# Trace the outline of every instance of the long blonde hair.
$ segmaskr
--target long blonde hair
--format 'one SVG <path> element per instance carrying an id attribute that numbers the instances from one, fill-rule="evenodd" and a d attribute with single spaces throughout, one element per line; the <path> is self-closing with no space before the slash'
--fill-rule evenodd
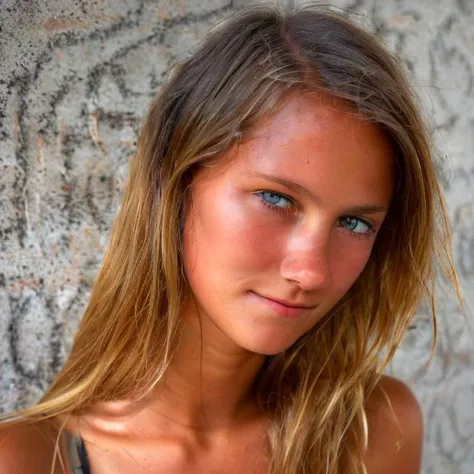
<path id="1" fill-rule="evenodd" d="M 188 288 L 181 253 L 182 222 L 188 187 L 197 168 L 211 163 L 246 136 L 264 116 L 275 110 L 291 92 L 319 92 L 343 100 L 360 118 L 376 124 L 388 137 L 397 156 L 396 187 L 391 206 L 365 269 L 351 289 L 328 315 L 289 349 L 268 360 L 255 382 L 256 395 L 271 421 L 268 438 L 272 474 L 313 473 L 349 474 L 363 472 L 363 430 L 364 402 L 399 345 L 422 299 L 427 299 L 435 317 L 435 266 L 458 288 L 451 252 L 449 226 L 427 132 L 401 64 L 371 35 L 338 14 L 317 7 L 289 8 L 262 6 L 244 9 L 217 27 L 195 53 L 178 66 L 151 106 L 139 137 L 138 150 L 131 163 L 128 183 L 111 236 L 109 247 L 67 361 L 48 392 L 37 406 L 18 413 L 29 420 L 49 419 L 80 411 L 100 401 L 141 398 L 162 379 L 178 342 L 181 303 Z"/>

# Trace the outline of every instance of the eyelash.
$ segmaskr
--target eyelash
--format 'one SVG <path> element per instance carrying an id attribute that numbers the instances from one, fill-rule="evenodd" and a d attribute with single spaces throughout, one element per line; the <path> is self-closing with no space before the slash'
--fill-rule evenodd
<path id="1" fill-rule="evenodd" d="M 289 197 L 282 193 L 269 190 L 262 190 L 254 194 L 256 194 L 259 197 L 260 201 L 264 206 L 272 211 L 277 213 L 286 215 L 295 212 L 295 204 L 292 198 Z M 281 207 L 273 205 L 263 198 L 263 194 L 266 193 L 272 194 L 283 198 L 287 200 L 291 205 L 288 207 Z"/>
<path id="2" fill-rule="evenodd" d="M 356 232 L 346 229 L 343 230 L 347 232 L 352 236 L 361 240 L 366 239 L 370 239 L 375 233 L 375 226 L 369 221 L 356 216 L 343 216 L 343 218 L 348 218 L 355 219 L 359 221 L 368 227 L 368 228 L 367 232 L 363 233 L 359 232 Z"/>
<path id="3" fill-rule="evenodd" d="M 254 194 L 258 196 L 260 201 L 263 206 L 272 211 L 280 214 L 287 215 L 294 212 L 295 203 L 292 198 L 282 193 L 269 190 L 262 190 Z M 375 233 L 376 229 L 375 225 L 370 221 L 357 216 L 352 216 L 348 215 L 340 218 L 340 220 L 346 218 L 355 219 L 359 221 L 368 227 L 368 231 L 365 233 L 355 232 L 350 230 L 344 229 L 352 236 L 361 239 L 366 239 L 371 237 Z M 268 193 L 279 196 L 287 200 L 292 205 L 288 207 L 281 207 L 273 205 L 263 198 L 263 193 Z"/>

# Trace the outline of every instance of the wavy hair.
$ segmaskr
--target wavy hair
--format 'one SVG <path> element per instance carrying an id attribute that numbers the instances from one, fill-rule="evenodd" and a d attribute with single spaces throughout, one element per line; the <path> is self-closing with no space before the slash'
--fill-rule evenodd
<path id="1" fill-rule="evenodd" d="M 364 402 L 400 344 L 421 301 L 428 300 L 436 333 L 435 288 L 438 269 L 459 289 L 452 257 L 449 224 L 427 130 L 401 64 L 375 37 L 336 12 L 318 7 L 291 7 L 262 6 L 243 9 L 214 29 L 203 44 L 187 59 L 176 66 L 168 82 L 151 105 L 140 134 L 136 156 L 131 161 L 128 183 L 102 266 L 68 359 L 52 385 L 39 404 L 18 414 L 34 421 L 79 412 L 97 402 L 124 399 L 141 399 L 163 378 L 179 340 L 181 303 L 188 288 L 182 258 L 182 224 L 187 191 L 196 170 L 217 160 L 232 146 L 245 138 L 265 116 L 275 111 L 291 93 L 317 92 L 339 99 L 357 116 L 374 124 L 386 133 L 396 155 L 396 179 L 394 197 L 365 269 L 343 299 L 317 325 L 285 351 L 269 359 L 255 381 L 255 393 L 271 421 L 267 438 L 272 474 L 352 474 L 364 472 Z"/>

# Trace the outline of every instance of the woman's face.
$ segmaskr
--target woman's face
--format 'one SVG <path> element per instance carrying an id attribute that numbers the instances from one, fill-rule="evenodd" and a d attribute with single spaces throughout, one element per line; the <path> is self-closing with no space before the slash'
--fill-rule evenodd
<path id="1" fill-rule="evenodd" d="M 262 354 L 276 354 L 286 349 L 311 328 L 338 302 L 353 284 L 365 266 L 389 206 L 393 190 L 393 153 L 387 139 L 374 125 L 351 116 L 338 102 L 317 96 L 292 98 L 274 115 L 262 122 L 251 138 L 231 151 L 213 167 L 200 170 L 193 181 L 191 204 L 186 216 L 184 235 L 184 261 L 189 283 L 202 318 L 207 318 L 222 338 L 247 350 Z"/>

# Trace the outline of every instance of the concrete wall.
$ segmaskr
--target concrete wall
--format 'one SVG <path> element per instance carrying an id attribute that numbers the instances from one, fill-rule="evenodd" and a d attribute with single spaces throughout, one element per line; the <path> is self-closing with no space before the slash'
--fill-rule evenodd
<path id="1" fill-rule="evenodd" d="M 249 1 L 207 0 L 32 0 L 28 1 L 0 0 L 0 361 L 0 404 L 4 411 L 33 403 L 48 386 L 69 350 L 71 341 L 102 257 L 112 219 L 118 206 L 129 159 L 134 154 L 138 125 L 152 97 L 163 82 L 168 67 L 200 39 L 211 26 Z M 456 260 L 468 302 L 474 302 L 474 39 L 474 2 L 466 0 L 337 0 L 334 4 L 364 15 L 360 17 L 363 24 L 382 33 L 388 45 L 406 61 L 421 96 L 446 168 L 444 184 L 453 225 Z M 474 473 L 474 376 L 472 338 L 450 293 L 442 297 L 438 347 L 428 371 L 425 367 L 431 341 L 430 320 L 421 313 L 392 367 L 393 373 L 409 382 L 422 402 L 426 419 L 424 474 Z"/>

